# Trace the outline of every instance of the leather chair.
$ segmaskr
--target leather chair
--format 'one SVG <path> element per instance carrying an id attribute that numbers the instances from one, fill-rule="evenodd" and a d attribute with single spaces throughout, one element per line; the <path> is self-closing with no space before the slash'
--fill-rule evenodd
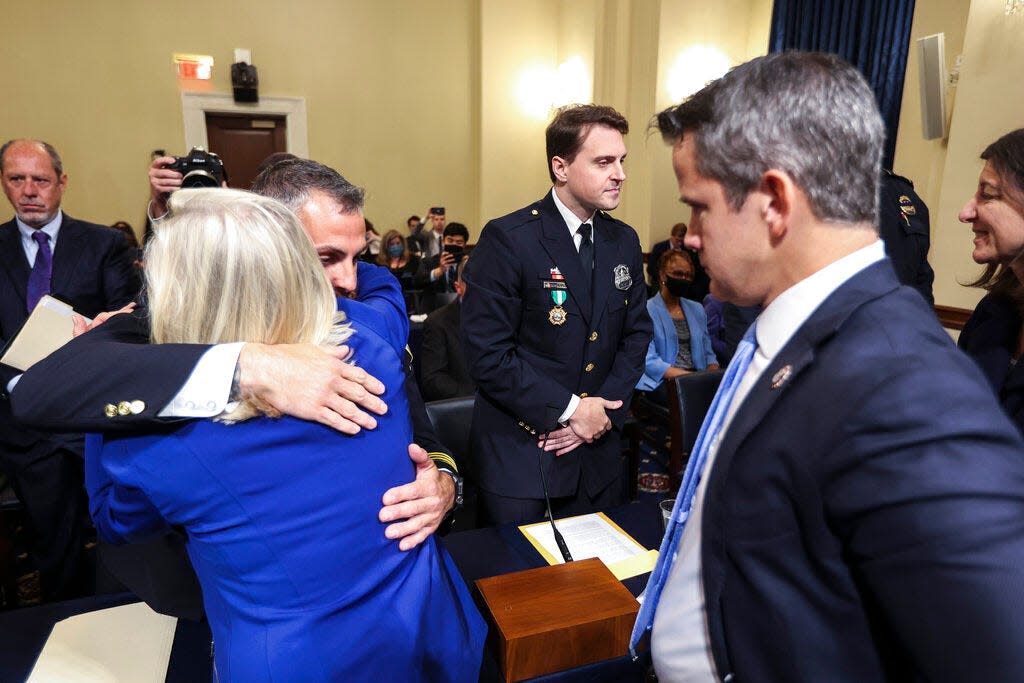
<path id="1" fill-rule="evenodd" d="M 678 377 L 668 384 L 668 414 L 670 433 L 670 450 L 669 473 L 671 490 L 678 490 L 684 470 L 702 424 L 724 375 L 725 370 L 713 370 L 689 374 Z"/>
<path id="2" fill-rule="evenodd" d="M 476 488 L 472 478 L 471 461 L 471 443 L 470 439 L 475 396 L 468 396 L 425 402 L 426 411 L 440 441 L 451 450 L 458 464 L 460 473 L 464 480 L 464 508 L 457 512 L 454 526 L 455 530 L 464 530 L 476 527 L 477 503 Z"/>

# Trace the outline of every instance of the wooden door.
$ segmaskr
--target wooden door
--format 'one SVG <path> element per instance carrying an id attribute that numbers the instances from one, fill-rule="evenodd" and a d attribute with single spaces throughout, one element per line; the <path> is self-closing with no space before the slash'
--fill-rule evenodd
<path id="1" fill-rule="evenodd" d="M 272 153 L 287 151 L 286 136 L 286 121 L 284 116 L 275 116 L 243 114 L 225 114 L 207 113 L 205 117 L 209 150 L 219 155 L 224 163 L 230 188 L 248 189 L 256 175 L 259 164 Z"/>

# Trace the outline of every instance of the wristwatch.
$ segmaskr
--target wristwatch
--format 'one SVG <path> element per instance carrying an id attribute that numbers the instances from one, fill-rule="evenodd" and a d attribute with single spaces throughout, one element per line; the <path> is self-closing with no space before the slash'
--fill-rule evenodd
<path id="1" fill-rule="evenodd" d="M 464 503 L 464 479 L 457 473 L 447 468 L 439 468 L 440 471 L 451 477 L 455 486 L 455 493 L 453 505 L 446 514 L 439 526 L 437 532 L 442 535 L 446 534 L 452 529 L 455 520 L 456 512 L 462 508 Z"/>

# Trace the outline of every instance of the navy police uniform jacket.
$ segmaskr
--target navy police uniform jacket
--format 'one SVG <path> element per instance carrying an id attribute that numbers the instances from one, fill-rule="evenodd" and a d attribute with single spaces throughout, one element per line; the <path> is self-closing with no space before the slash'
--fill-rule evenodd
<path id="1" fill-rule="evenodd" d="M 598 211 L 593 218 L 595 258 L 592 282 L 587 281 L 570 233 L 550 194 L 540 201 L 487 224 L 462 276 L 468 287 L 463 301 L 462 332 L 469 368 L 478 389 L 473 428 L 474 473 L 481 488 L 504 497 L 541 498 L 543 494 L 538 467 L 538 439 L 542 434 L 559 428 L 558 419 L 574 394 L 623 401 L 623 407 L 608 414 L 616 428 L 621 428 L 634 386 L 642 373 L 651 330 L 646 304 L 641 252 L 636 232 L 626 224 Z M 579 484 L 592 495 L 598 493 L 620 474 L 618 431 L 614 430 L 592 444 L 584 444 L 560 458 L 547 453 L 542 459 L 551 496 L 575 495 Z"/>

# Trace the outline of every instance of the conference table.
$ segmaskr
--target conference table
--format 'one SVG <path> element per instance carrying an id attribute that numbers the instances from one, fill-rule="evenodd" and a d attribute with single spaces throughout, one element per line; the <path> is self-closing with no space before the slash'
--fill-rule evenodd
<path id="1" fill-rule="evenodd" d="M 117 593 L 0 612 L 0 681 L 22 681 L 27 678 L 54 625 L 59 621 L 75 615 L 136 602 L 138 598 L 130 593 Z M 479 579 L 543 566 L 547 563 L 514 524 L 495 527 L 453 532 L 442 539 L 468 585 Z M 178 620 L 166 679 L 167 683 L 207 683 L 211 678 L 210 632 L 206 623 Z M 646 665 L 643 659 L 638 664 L 625 656 L 534 679 L 538 683 L 566 683 L 578 681 L 586 683 L 644 681 Z M 656 501 L 640 501 L 604 511 L 608 517 L 646 548 L 657 548 L 662 536 L 661 514 Z M 486 654 L 481 676 L 482 683 L 496 683 L 504 680 L 490 654 Z M 644 589 L 648 574 L 624 580 L 624 585 L 636 596 Z"/>

